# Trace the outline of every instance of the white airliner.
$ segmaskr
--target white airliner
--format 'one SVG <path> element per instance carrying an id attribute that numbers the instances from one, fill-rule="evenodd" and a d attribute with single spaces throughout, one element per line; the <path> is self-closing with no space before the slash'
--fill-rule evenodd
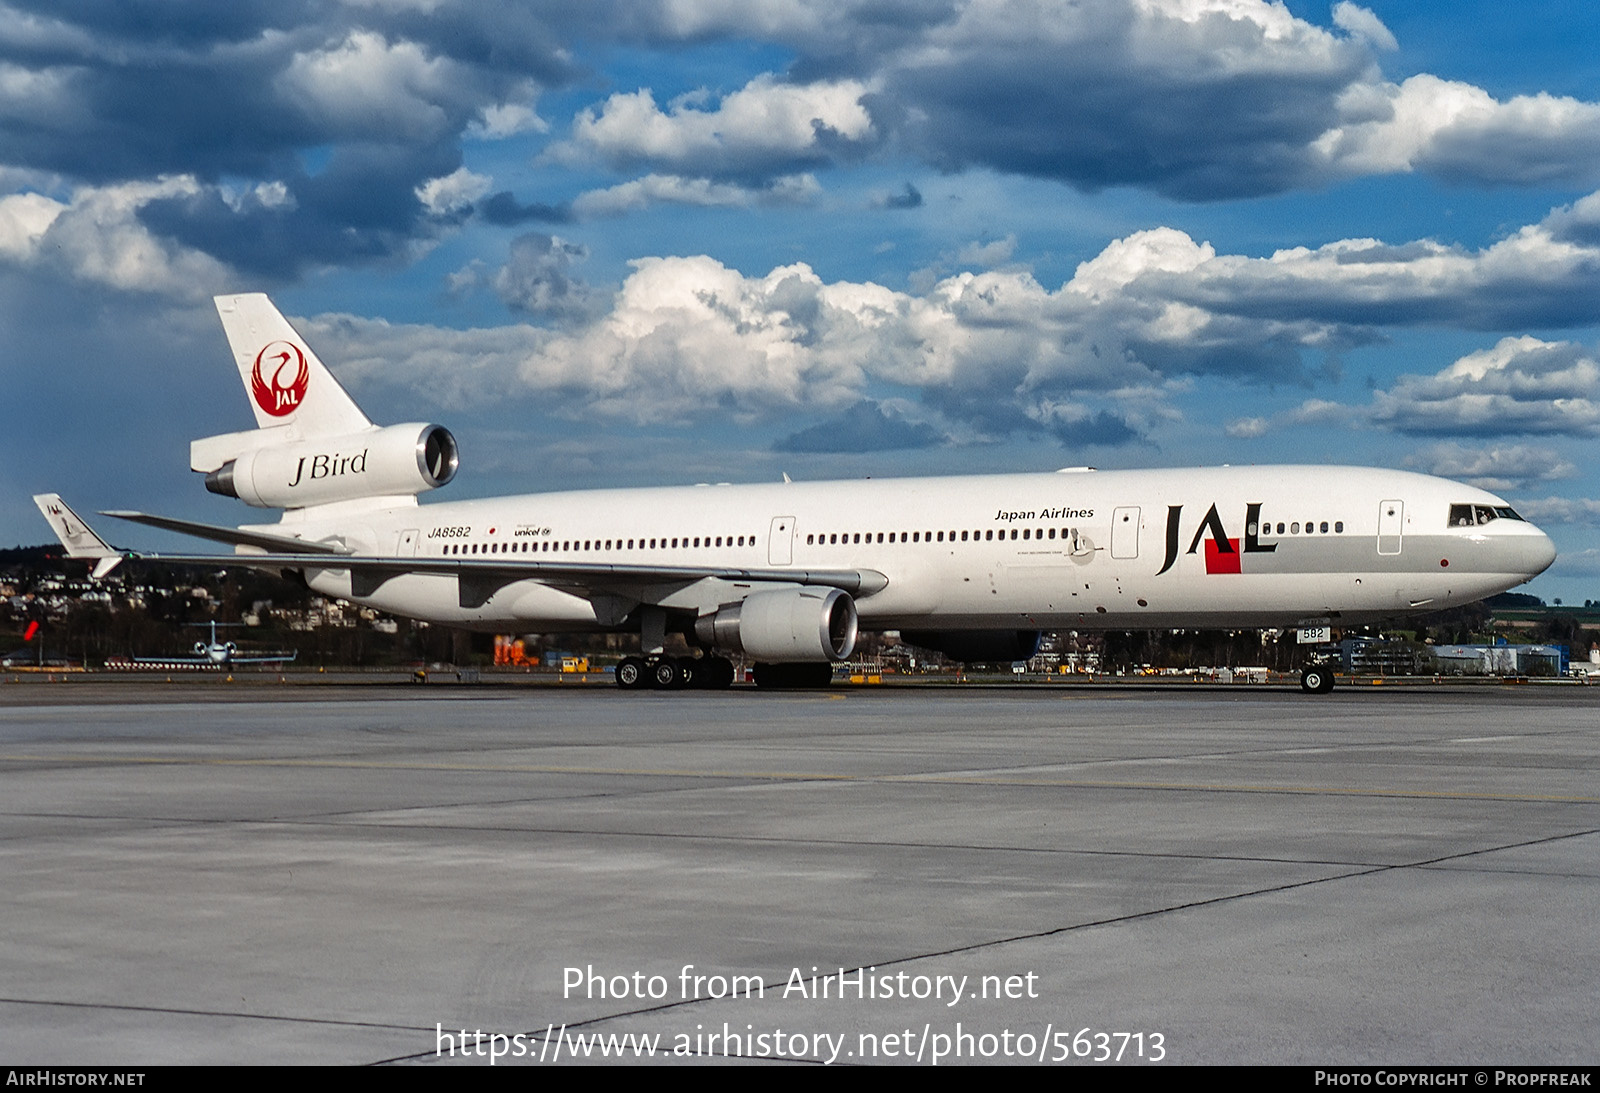
<path id="1" fill-rule="evenodd" d="M 222 668 L 260 664 L 285 664 L 296 660 L 297 652 L 273 653 L 241 653 L 236 644 L 219 640 L 217 630 L 219 626 L 238 626 L 243 624 L 212 622 L 189 624 L 195 626 L 209 626 L 209 641 L 198 641 L 193 644 L 193 657 L 133 657 L 127 663 L 132 665 Z"/>
<path id="2" fill-rule="evenodd" d="M 1337 626 L 1467 603 L 1527 582 L 1555 560 L 1553 543 L 1500 498 L 1467 485 L 1412 473 L 1350 467 L 1276 466 L 1099 472 L 1086 468 L 1018 475 L 582 491 L 420 505 L 416 495 L 449 483 L 458 469 L 457 442 L 438 424 L 373 425 L 265 295 L 217 297 L 217 306 L 259 427 L 193 442 L 190 462 L 211 491 L 282 512 L 279 522 L 231 528 L 119 510 L 106 514 L 235 546 L 232 563 L 299 573 L 317 592 L 405 616 L 484 631 L 635 630 L 644 655 L 623 659 L 616 676 L 621 686 L 727 686 L 734 674 L 726 650 L 755 661 L 758 685 L 821 686 L 854 648 L 858 629 L 899 630 L 906 641 L 967 661 L 1011 661 L 1032 656 L 1042 630 Z M 55 495 L 35 498 L 71 555 L 93 560 L 100 576 L 126 557 L 208 565 L 217 555 L 139 555 L 113 550 Z M 1331 689 L 1332 673 L 1315 664 L 1301 675 L 1307 691 Z M 702 657 L 666 657 L 666 638 L 681 632 Z"/>

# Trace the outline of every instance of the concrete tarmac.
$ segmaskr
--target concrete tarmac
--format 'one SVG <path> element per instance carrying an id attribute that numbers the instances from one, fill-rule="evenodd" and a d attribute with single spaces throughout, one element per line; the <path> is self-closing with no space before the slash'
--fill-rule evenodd
<path id="1" fill-rule="evenodd" d="M 1347 688 L 1323 698 L 1252 686 L 837 688 L 824 693 L 624 693 L 611 688 L 149 687 L 0 686 L 0 1064 L 327 1063 L 566 1063 L 616 1049 L 698 1061 L 736 1056 L 815 1063 L 1016 1061 L 1355 1064 L 1595 1064 L 1600 1034 L 1600 689 L 1550 686 Z"/>

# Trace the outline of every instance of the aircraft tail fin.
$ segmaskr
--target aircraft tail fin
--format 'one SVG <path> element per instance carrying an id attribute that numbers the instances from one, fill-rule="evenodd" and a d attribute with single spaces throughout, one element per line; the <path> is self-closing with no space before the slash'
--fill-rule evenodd
<path id="1" fill-rule="evenodd" d="M 71 558 L 91 560 L 95 561 L 92 576 L 97 579 L 107 575 L 122 559 L 122 554 L 108 544 L 66 504 L 58 493 L 34 495 L 34 501 Z"/>
<path id="2" fill-rule="evenodd" d="M 302 337 L 263 293 L 216 296 L 214 300 L 260 430 L 286 427 L 284 434 L 295 440 L 351 434 L 371 426 L 371 422 L 313 352 Z"/>

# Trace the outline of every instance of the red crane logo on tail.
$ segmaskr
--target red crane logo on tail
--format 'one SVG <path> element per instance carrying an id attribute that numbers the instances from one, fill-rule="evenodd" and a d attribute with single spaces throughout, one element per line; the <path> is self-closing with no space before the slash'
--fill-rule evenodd
<path id="1" fill-rule="evenodd" d="M 277 417 L 287 416 L 299 407 L 305 395 L 309 379 L 309 368 L 303 351 L 292 343 L 280 340 L 269 344 L 258 353 L 251 374 L 251 393 L 258 406 L 267 414 Z"/>

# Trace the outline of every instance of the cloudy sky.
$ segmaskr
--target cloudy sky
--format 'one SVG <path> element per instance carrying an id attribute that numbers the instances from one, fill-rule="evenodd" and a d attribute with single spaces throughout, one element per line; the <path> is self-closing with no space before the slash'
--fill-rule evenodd
<path id="1" fill-rule="evenodd" d="M 137 507 L 223 523 L 247 519 L 243 506 L 208 495 L 187 468 L 187 441 L 252 424 L 209 297 L 269 291 L 377 421 L 437 420 L 458 434 L 465 460 L 452 497 L 596 486 L 1000 471 L 1294 462 L 1399 466 L 1478 483 L 1503 494 L 1555 536 L 1563 558 L 1531 590 L 1571 602 L 1600 597 L 1600 479 L 1600 19 L 1589 0 L 1267 3 L 1251 0 L 244 0 L 0 0 L 0 362 L 5 384 L 0 540 L 42 541 L 31 493 L 57 489 L 82 508 Z M 145 529 L 119 527 L 117 542 L 156 543 Z"/>

